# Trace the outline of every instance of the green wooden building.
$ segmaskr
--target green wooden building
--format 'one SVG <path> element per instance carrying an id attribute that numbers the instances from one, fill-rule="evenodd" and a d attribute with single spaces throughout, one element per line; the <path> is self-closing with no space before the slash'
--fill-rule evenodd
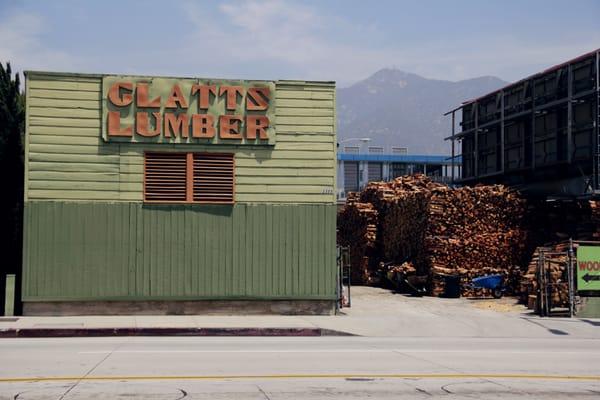
<path id="1" fill-rule="evenodd" d="M 335 86 L 333 82 L 291 81 L 245 81 L 37 72 L 26 72 L 26 118 L 24 250 L 22 289 L 23 312 L 27 315 L 151 313 L 329 313 L 334 310 L 336 295 L 335 238 L 335 189 L 336 147 Z"/>

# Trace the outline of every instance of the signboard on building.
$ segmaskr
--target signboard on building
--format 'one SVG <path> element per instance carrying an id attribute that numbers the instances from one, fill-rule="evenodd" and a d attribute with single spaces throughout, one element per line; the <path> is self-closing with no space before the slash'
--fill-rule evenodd
<path id="1" fill-rule="evenodd" d="M 275 83 L 270 81 L 235 81 L 115 76 L 104 76 L 102 83 L 102 138 L 109 142 L 145 143 L 251 145 L 275 145 Z"/>
<path id="2" fill-rule="evenodd" d="M 595 294 L 600 295 L 600 246 L 580 246 L 577 250 L 577 289 L 580 294 L 586 294 L 590 295 Z"/>

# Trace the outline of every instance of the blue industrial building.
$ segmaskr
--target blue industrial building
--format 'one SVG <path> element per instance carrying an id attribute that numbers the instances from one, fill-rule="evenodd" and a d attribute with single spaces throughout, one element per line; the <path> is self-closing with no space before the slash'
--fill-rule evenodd
<path id="1" fill-rule="evenodd" d="M 384 153 L 380 147 L 377 152 L 370 148 L 368 153 L 352 152 L 339 152 L 337 156 L 338 163 L 337 170 L 337 177 L 338 199 L 344 199 L 347 193 L 358 191 L 365 187 L 368 182 L 391 180 L 399 176 L 422 173 L 439 182 L 449 183 L 460 177 L 460 169 L 461 161 L 460 157 L 453 159 L 445 155 L 413 155 L 398 153 Z"/>

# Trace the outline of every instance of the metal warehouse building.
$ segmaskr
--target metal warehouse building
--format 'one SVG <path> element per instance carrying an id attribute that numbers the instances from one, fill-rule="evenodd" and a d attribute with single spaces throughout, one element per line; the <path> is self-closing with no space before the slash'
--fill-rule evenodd
<path id="1" fill-rule="evenodd" d="M 336 130 L 335 125 L 335 86 L 333 82 L 281 81 L 244 81 L 34 72 L 26 72 L 26 121 L 24 251 L 22 294 L 24 315 L 54 314 L 185 313 L 223 312 L 328 313 L 334 310 L 336 296 L 335 229 Z"/>
<path id="2" fill-rule="evenodd" d="M 553 67 L 474 100 L 468 101 L 449 113 L 455 122 L 455 113 L 460 110 L 462 114 L 462 129 L 458 134 L 453 131 L 451 136 L 453 152 L 456 139 L 461 142 L 462 158 L 462 182 L 466 184 L 481 183 L 503 183 L 520 187 L 522 191 L 533 195 L 550 196 L 580 196 L 600 193 L 600 110 L 600 49 L 594 51 Z"/>

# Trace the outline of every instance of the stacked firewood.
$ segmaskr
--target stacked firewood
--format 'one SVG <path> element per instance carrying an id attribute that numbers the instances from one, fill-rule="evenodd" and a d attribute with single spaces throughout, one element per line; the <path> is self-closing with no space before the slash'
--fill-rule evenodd
<path id="1" fill-rule="evenodd" d="M 549 304 L 552 308 L 561 307 L 568 307 L 569 303 L 568 272 L 568 242 L 562 242 L 551 246 L 539 247 L 535 250 L 527 269 L 520 283 L 521 289 L 520 293 L 521 301 L 533 309 L 540 306 L 541 295 L 540 291 L 541 287 L 540 284 L 544 279 L 547 283 L 549 300 Z M 543 261 L 541 259 L 543 253 Z"/>
<path id="2" fill-rule="evenodd" d="M 462 296 L 477 297 L 489 295 L 488 291 L 471 289 L 467 286 L 473 278 L 484 275 L 503 274 L 508 292 L 513 293 L 517 291 L 521 273 L 520 266 L 525 253 L 526 234 L 522 227 L 525 211 L 525 203 L 516 192 L 499 185 L 487 186 L 465 187 L 458 189 L 442 188 L 434 190 L 431 198 L 429 223 L 427 235 L 427 248 L 430 254 L 432 279 L 431 292 L 436 295 L 444 292 L 444 275 L 461 275 Z"/>
<path id="3" fill-rule="evenodd" d="M 536 248 L 520 283 L 520 293 L 521 301 L 533 309 L 538 308 L 540 300 L 540 288 L 541 272 L 540 253 L 544 251 L 544 268 L 549 289 L 549 299 L 551 307 L 568 307 L 568 256 L 569 238 L 576 240 L 600 240 L 600 201 L 591 200 L 589 201 L 552 202 L 531 203 L 529 212 L 531 220 L 530 225 L 532 238 L 531 242 L 544 245 Z"/>
<path id="4" fill-rule="evenodd" d="M 370 259 L 371 270 L 379 269 L 384 275 L 397 270 L 396 266 L 410 264 L 411 270 L 402 269 L 402 273 L 428 277 L 430 294 L 438 295 L 444 291 L 444 276 L 459 275 L 465 285 L 475 276 L 499 273 L 505 274 L 509 285 L 516 285 L 511 291 L 516 291 L 520 277 L 519 262 L 522 258 L 524 234 L 520 226 L 526 206 L 517 193 L 499 185 L 468 187 L 455 189 L 433 182 L 423 174 L 397 178 L 390 182 L 377 182 L 369 184 L 359 196 L 361 204 L 371 204 L 376 212 L 376 237 Z M 341 212 L 338 220 L 342 223 L 347 208 L 352 208 L 355 203 L 354 197 Z M 464 285 L 463 295 L 482 295 L 483 293 L 470 290 Z M 346 241 L 348 245 L 363 248 L 363 243 Z"/>
<path id="5" fill-rule="evenodd" d="M 490 295 L 489 291 L 472 289 L 468 287 L 472 279 L 479 276 L 500 274 L 504 275 L 506 287 L 509 293 L 514 293 L 518 287 L 521 275 L 521 271 L 518 262 L 522 252 L 523 232 L 517 229 L 513 229 L 507 232 L 478 234 L 450 237 L 428 236 L 426 240 L 426 246 L 429 252 L 432 280 L 431 291 L 434 296 L 444 293 L 444 277 L 448 275 L 459 275 L 462 283 L 462 295 L 466 297 L 478 297 Z"/>
<path id="6" fill-rule="evenodd" d="M 470 233 L 489 233 L 506 232 L 516 227 L 521 227 L 525 210 L 525 203 L 517 193 L 501 185 L 483 186 L 479 185 L 474 187 L 463 187 L 459 189 L 452 189 L 447 187 L 439 188 L 433 191 L 430 206 L 430 217 L 429 234 L 435 236 L 455 236 Z"/>
<path id="7" fill-rule="evenodd" d="M 337 243 L 343 246 L 350 246 L 351 276 L 352 282 L 365 284 L 369 283 L 372 273 L 369 269 L 369 256 L 374 252 L 377 235 L 377 217 L 378 213 L 372 204 L 360 202 L 357 196 L 351 195 L 342 210 L 338 213 L 337 222 Z"/>

